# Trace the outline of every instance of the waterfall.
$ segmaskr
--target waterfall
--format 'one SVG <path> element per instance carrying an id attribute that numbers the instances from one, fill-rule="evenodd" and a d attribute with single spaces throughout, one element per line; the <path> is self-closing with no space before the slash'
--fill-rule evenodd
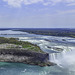
<path id="1" fill-rule="evenodd" d="M 65 67 L 67 67 L 71 65 L 74 65 L 75 61 L 75 57 L 74 59 L 75 55 L 75 49 L 74 51 L 75 47 L 71 47 L 73 48 L 67 48 L 69 49 L 65 48 L 62 52 L 58 53 L 53 53 L 49 54 L 49 59 L 50 61 L 55 63 L 60 66 Z"/>

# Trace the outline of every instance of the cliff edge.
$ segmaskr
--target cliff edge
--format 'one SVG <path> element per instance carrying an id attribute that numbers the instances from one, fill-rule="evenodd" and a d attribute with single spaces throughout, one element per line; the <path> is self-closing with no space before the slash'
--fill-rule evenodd
<path id="1" fill-rule="evenodd" d="M 17 49 L 13 48 L 15 49 L 0 49 L 0 61 L 3 62 L 18 62 L 22 63 L 35 65 L 44 66 L 50 66 L 55 65 L 53 63 L 49 62 L 49 54 L 48 53 L 44 53 L 36 52 L 28 50 L 16 48 Z"/>

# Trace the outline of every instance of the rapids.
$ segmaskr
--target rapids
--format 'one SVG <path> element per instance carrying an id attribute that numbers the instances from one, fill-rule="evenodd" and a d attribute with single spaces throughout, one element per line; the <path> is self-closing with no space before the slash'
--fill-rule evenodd
<path id="1" fill-rule="evenodd" d="M 19 40 L 23 41 L 27 41 L 33 43 L 33 44 L 37 44 L 41 49 L 42 50 L 48 53 L 49 53 L 49 59 L 52 63 L 53 62 L 57 64 L 57 66 L 45 67 L 39 68 L 41 67 L 35 66 L 22 64 L 16 63 L 5 63 L 4 62 L 2 63 L 1 61 L 0 66 L 0 75 L 8 75 L 9 72 L 10 74 L 11 75 L 15 75 L 13 74 L 18 75 L 34 75 L 32 74 L 37 75 L 75 75 L 75 38 L 65 37 L 48 36 L 40 35 L 30 34 L 25 32 L 24 34 L 24 32 L 22 33 L 23 32 L 19 33 L 18 31 L 13 31 L 11 29 L 9 33 L 9 30 L 5 30 L 7 31 L 0 31 L 0 37 L 12 37 L 19 38 Z M 12 33 L 11 35 L 9 34 Z M 22 34 L 24 35 L 19 35 Z"/>

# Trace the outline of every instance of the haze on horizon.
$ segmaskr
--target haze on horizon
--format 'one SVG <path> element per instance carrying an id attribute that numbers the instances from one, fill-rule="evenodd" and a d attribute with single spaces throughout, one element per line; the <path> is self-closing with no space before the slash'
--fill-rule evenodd
<path id="1" fill-rule="evenodd" d="M 75 28 L 75 0 L 0 0 L 0 28 Z"/>

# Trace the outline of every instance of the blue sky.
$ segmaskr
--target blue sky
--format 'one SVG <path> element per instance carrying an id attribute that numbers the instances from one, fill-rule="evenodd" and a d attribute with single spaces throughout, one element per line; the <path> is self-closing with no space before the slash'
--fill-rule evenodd
<path id="1" fill-rule="evenodd" d="M 16 28 L 14 27 L 19 28 L 75 28 L 75 0 L 0 0 L 0 28 Z"/>

